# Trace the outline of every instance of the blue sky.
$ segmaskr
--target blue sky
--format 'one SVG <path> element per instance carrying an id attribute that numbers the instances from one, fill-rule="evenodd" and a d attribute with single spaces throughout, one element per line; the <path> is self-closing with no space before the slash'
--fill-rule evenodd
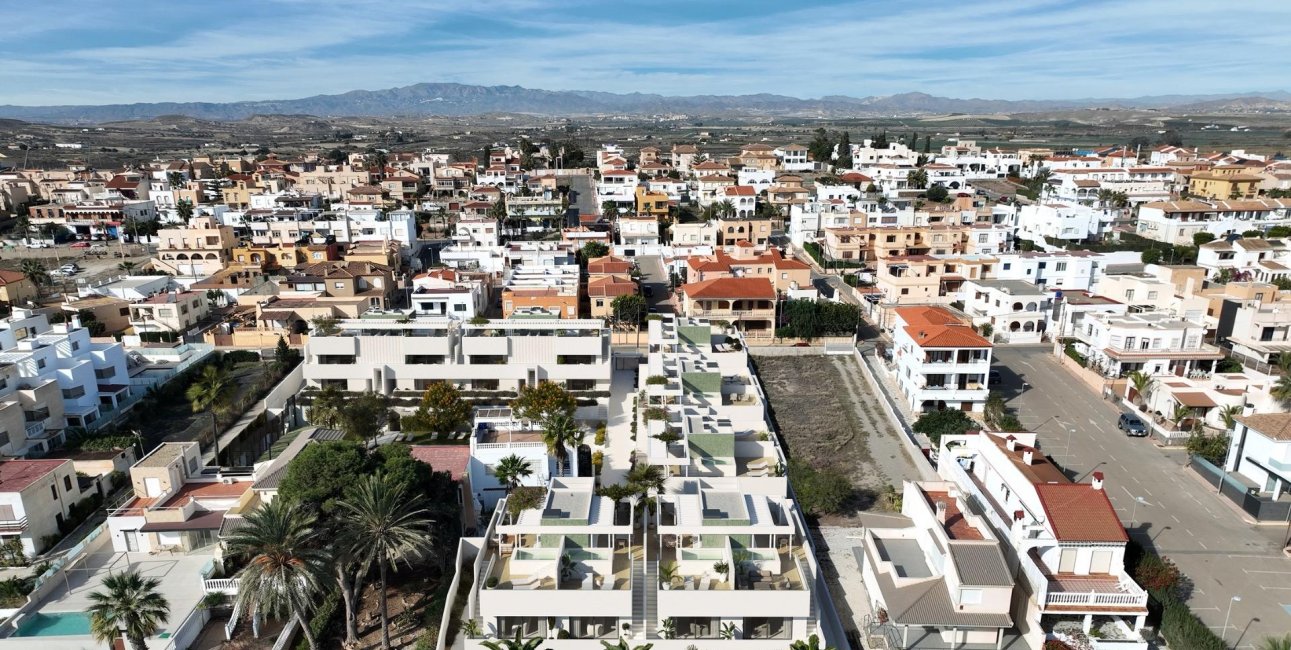
<path id="1" fill-rule="evenodd" d="M 222 101 L 290 98 L 438 81 L 537 88 L 685 94 L 776 93 L 801 97 L 881 95 L 912 91 L 957 97 L 1036 99 L 1245 92 L 1291 88 L 1285 56 L 1291 51 L 1291 3 L 1284 0 L 951 0 L 826 2 L 803 0 L 710 2 L 702 0 L 563 0 L 555 3 L 532 0 L 223 0 L 215 4 L 178 0 L 10 0 L 0 3 L 0 22 L 7 30 L 0 42 L 0 104 L 87 104 L 146 101 Z"/>

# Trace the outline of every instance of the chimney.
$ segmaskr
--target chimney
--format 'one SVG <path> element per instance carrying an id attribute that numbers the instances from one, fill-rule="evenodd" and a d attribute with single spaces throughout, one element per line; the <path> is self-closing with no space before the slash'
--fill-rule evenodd
<path id="1" fill-rule="evenodd" d="M 936 501 L 936 517 L 938 522 L 944 526 L 947 521 L 947 510 L 948 512 L 947 504 L 943 501 Z"/>
<path id="2" fill-rule="evenodd" d="M 1104 475 L 1101 471 L 1097 471 L 1093 473 L 1092 478 L 1091 487 L 1096 490 L 1102 490 L 1104 481 Z"/>
<path id="3" fill-rule="evenodd" d="M 1011 452 L 1016 450 L 1017 444 L 1016 438 L 1011 435 L 1006 438 L 1006 449 Z"/>
<path id="4" fill-rule="evenodd" d="M 1034 453 L 1033 449 L 1027 447 L 1024 451 L 1023 458 L 1024 464 L 1029 465 L 1033 464 Z"/>

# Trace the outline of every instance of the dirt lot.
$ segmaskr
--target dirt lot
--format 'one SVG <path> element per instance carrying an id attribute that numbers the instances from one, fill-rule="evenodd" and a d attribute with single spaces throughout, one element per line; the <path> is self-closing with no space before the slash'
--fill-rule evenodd
<path id="1" fill-rule="evenodd" d="M 856 512 L 879 508 L 878 497 L 886 484 L 899 485 L 902 480 L 918 478 L 917 472 L 906 456 L 896 432 L 880 410 L 876 400 L 853 358 L 844 356 L 758 356 L 756 360 L 758 372 L 770 400 L 774 418 L 790 455 L 817 467 L 835 467 L 847 474 L 856 490 L 846 514 L 822 518 L 821 525 L 848 525 L 855 522 Z"/>

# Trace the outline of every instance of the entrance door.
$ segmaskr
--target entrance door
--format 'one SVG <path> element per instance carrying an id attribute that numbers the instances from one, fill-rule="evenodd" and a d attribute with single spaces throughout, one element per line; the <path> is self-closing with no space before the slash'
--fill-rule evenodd
<path id="1" fill-rule="evenodd" d="M 160 479 L 148 477 L 144 479 L 146 497 L 157 497 L 161 495 Z"/>
<path id="2" fill-rule="evenodd" d="M 139 550 L 138 545 L 137 531 L 133 530 L 127 530 L 123 532 L 126 547 L 128 552 L 136 552 Z"/>

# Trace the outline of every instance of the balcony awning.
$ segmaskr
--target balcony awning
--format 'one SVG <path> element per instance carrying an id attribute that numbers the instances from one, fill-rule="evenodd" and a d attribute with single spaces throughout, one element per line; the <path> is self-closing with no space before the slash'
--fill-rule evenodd
<path id="1" fill-rule="evenodd" d="M 1219 405 L 1203 392 L 1189 392 L 1176 392 L 1173 396 L 1175 400 L 1184 406 L 1194 408 L 1211 408 Z"/>
<path id="2" fill-rule="evenodd" d="M 202 512 L 185 521 L 167 522 L 150 522 L 139 528 L 140 532 L 168 532 L 198 530 L 217 530 L 221 528 L 226 510 Z"/>

